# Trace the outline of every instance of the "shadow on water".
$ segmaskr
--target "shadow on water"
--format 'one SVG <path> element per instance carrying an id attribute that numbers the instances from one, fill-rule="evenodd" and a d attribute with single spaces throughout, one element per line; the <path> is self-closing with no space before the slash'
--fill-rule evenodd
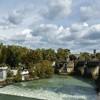
<path id="1" fill-rule="evenodd" d="M 75 94 L 80 95 L 87 95 L 88 92 L 88 95 L 94 95 L 94 92 L 91 93 L 92 90 L 93 92 L 93 89 L 89 87 L 80 86 L 76 86 L 66 85 L 65 86 L 58 88 L 50 88 L 50 90 L 55 92 L 58 93 L 66 94 L 71 95 L 77 95 Z"/>
<path id="2" fill-rule="evenodd" d="M 92 86 L 93 86 L 94 90 L 96 89 L 95 80 L 89 77 L 79 76 L 71 76 L 74 78 L 81 81 L 86 83 Z"/>
<path id="3" fill-rule="evenodd" d="M 97 89 L 96 91 L 97 87 L 96 84 L 96 80 L 91 77 L 93 76 L 86 74 L 88 75 L 83 76 L 79 76 L 75 75 L 77 76 L 72 76 L 73 78 L 77 78 L 76 79 L 89 84 L 92 86 L 93 86 L 94 91 L 97 93 Z"/>

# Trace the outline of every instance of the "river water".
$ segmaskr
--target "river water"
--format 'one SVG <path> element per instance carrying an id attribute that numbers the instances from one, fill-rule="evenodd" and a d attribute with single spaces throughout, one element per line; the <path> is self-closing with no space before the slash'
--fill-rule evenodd
<path id="1" fill-rule="evenodd" d="M 5 87 L 0 89 L 0 95 L 1 93 L 0 100 L 30 100 L 44 99 L 49 100 L 97 100 L 97 95 L 95 89 L 94 91 L 95 86 L 92 84 L 94 84 L 91 80 L 87 79 L 83 79 L 79 77 L 63 76 L 56 75 L 54 76 L 53 77 L 49 79 L 33 80 L 35 81 L 25 82 L 18 83 L 11 85 L 9 85 Z M 28 97 L 29 98 L 24 98 L 24 97 Z M 38 99 L 33 99 L 33 98 L 37 98 Z M 8 95 L 3 95 L 6 94 Z M 8 96 L 11 95 L 13 96 Z M 19 97 L 16 97 L 17 96 Z"/>

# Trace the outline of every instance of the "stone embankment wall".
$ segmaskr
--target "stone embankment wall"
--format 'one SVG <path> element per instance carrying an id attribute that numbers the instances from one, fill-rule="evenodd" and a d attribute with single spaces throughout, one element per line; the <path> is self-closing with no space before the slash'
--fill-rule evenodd
<path id="1" fill-rule="evenodd" d="M 74 73 L 74 63 L 75 62 L 72 61 L 68 62 L 67 67 L 67 73 L 70 74 Z"/>

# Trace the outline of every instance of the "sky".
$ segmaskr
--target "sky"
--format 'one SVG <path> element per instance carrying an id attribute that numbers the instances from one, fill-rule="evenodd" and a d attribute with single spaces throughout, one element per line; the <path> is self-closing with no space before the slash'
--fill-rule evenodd
<path id="1" fill-rule="evenodd" d="M 93 49 L 100 51 L 100 4 L 100 0 L 0 0 L 0 43 L 2 43 L 6 45 L 18 45 L 33 49 L 42 48 L 49 49 L 47 48 L 52 48 L 56 50 L 59 48 L 65 48 L 69 49 L 73 52 L 80 52 L 85 51 L 89 52 L 93 51 Z"/>

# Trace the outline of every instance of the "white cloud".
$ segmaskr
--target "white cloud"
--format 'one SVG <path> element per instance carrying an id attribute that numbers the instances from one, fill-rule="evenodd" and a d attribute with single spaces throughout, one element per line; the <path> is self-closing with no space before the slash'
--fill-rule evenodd
<path id="1" fill-rule="evenodd" d="M 74 32 L 79 32 L 87 29 L 88 28 L 88 24 L 87 23 L 81 24 L 75 23 L 77 24 L 72 24 L 71 27 L 71 31 Z"/>
<path id="2" fill-rule="evenodd" d="M 33 40 L 33 44 L 37 42 L 39 39 L 39 37 L 36 37 L 32 36 L 31 32 L 33 31 L 29 29 L 24 29 L 23 31 L 17 32 L 17 33 L 12 35 L 11 39 L 12 43 L 13 41 L 17 43 L 17 42 L 22 43 L 23 43 L 29 42 L 30 44 L 30 40 L 32 42 Z"/>
<path id="3" fill-rule="evenodd" d="M 42 41 L 45 41 L 49 43 L 53 43 L 54 45 L 54 43 L 58 44 L 62 43 L 62 38 L 66 36 L 69 36 L 70 34 L 68 29 L 63 27 L 64 26 L 59 26 L 52 24 L 40 24 L 42 25 L 38 25 L 34 27 L 33 28 L 32 35 L 35 36 L 41 36 L 42 37 Z"/>
<path id="4" fill-rule="evenodd" d="M 52 48 L 56 49 L 60 47 L 72 49 L 80 49 L 85 48 L 83 49 L 90 47 L 88 48 L 92 49 L 96 46 L 94 45 L 100 46 L 99 44 L 100 42 L 100 38 L 99 40 L 100 34 L 100 24 L 98 24 L 90 26 L 86 23 L 80 24 L 76 24 L 78 23 L 74 24 L 69 27 L 64 28 L 63 26 L 59 26 L 52 24 L 39 24 L 34 26 L 30 29 L 25 29 L 16 33 L 11 35 L 11 36 L 6 37 L 6 35 L 4 35 L 0 34 L 0 38 L 1 42 L 8 44 L 9 42 L 9 44 L 13 44 L 25 46 L 32 48 Z"/>
<path id="5" fill-rule="evenodd" d="M 52 0 L 50 4 L 45 10 L 46 12 L 43 13 L 43 15 L 45 18 L 52 19 L 64 17 L 67 17 L 71 12 L 71 8 L 72 0 Z"/>

